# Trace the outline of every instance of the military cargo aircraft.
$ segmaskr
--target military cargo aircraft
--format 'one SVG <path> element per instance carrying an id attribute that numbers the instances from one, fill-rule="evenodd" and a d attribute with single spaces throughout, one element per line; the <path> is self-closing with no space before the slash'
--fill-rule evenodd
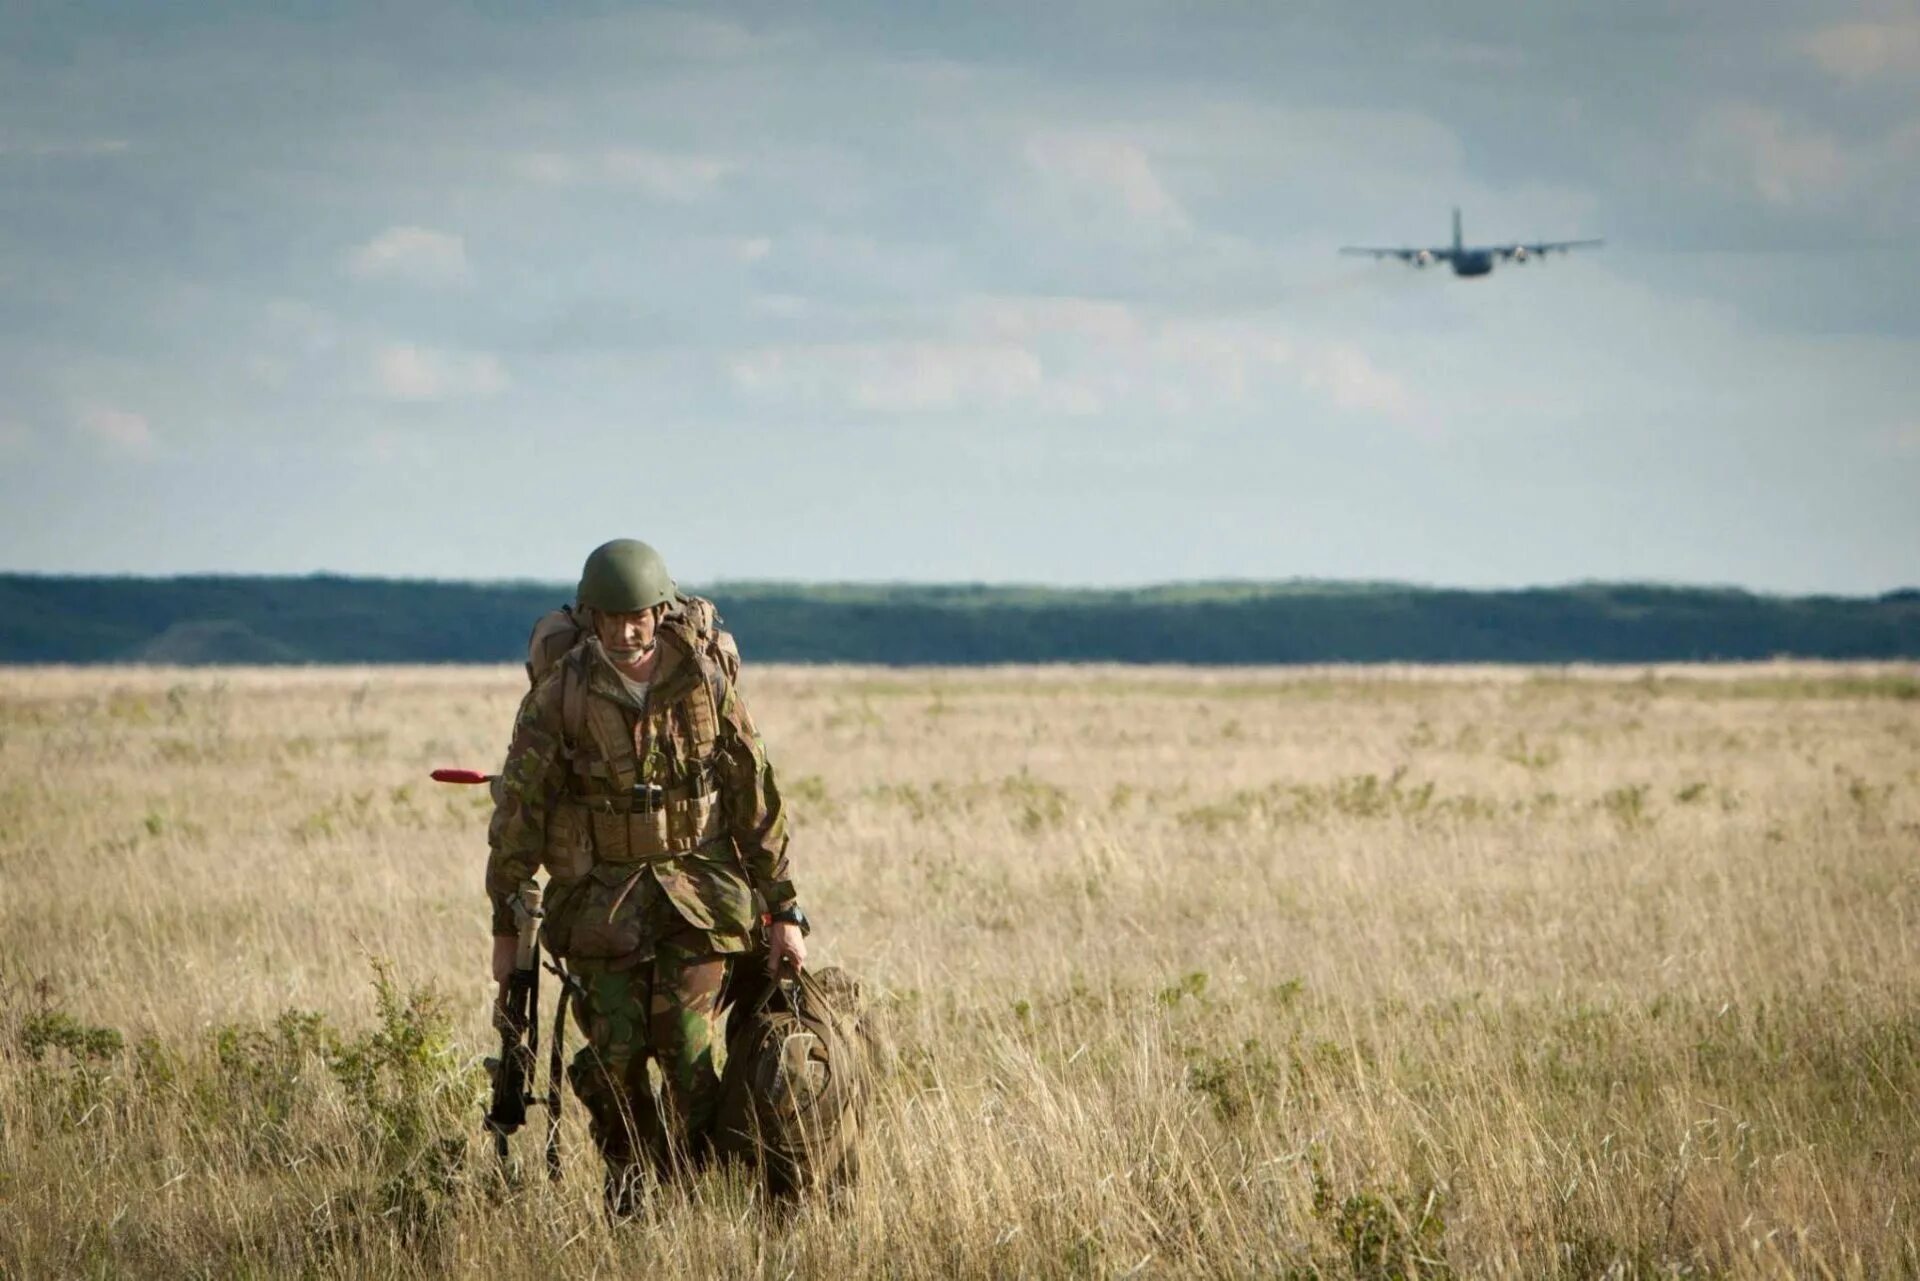
<path id="1" fill-rule="evenodd" d="M 1552 253 L 1565 253 L 1577 248 L 1599 246 L 1603 241 L 1595 239 L 1472 247 L 1463 244 L 1460 210 L 1453 209 L 1453 241 L 1451 246 L 1428 248 L 1396 248 L 1342 247 L 1341 254 L 1370 256 L 1376 258 L 1397 258 L 1423 270 L 1437 261 L 1448 263 L 1457 277 L 1476 277 L 1491 274 L 1497 260 L 1505 260 L 1522 265 L 1535 258 L 1543 258 Z"/>

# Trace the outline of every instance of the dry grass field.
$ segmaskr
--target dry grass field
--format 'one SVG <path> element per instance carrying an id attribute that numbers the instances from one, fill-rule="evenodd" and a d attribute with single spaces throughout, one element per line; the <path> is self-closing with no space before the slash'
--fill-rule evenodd
<path id="1" fill-rule="evenodd" d="M 516 669 L 0 671 L 0 1276 L 768 1276 L 926 1275 L 1411 1277 L 1876 1276 L 1920 1275 L 1920 669 L 1779 665 L 1616 672 L 1493 669 L 884 671 L 750 667 L 746 683 L 797 817 L 795 870 L 816 925 L 813 954 L 883 986 L 895 1047 L 858 1184 L 837 1201 L 770 1215 L 724 1171 L 656 1195 L 637 1221 L 609 1229 L 577 1105 L 567 1112 L 568 1178 L 505 1190 L 477 1127 L 487 1028 L 484 795 L 428 783 L 431 765 L 496 765 L 523 680 Z"/>

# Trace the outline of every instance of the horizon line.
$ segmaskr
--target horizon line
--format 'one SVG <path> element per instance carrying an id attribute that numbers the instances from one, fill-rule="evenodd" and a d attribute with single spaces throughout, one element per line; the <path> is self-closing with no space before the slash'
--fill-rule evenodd
<path id="1" fill-rule="evenodd" d="M 1879 590 L 1766 589 L 1736 583 L 1637 578 L 1587 578 L 1519 584 L 1465 585 L 1387 578 L 1293 576 L 1269 578 L 1227 576 L 1155 580 L 1132 583 L 1067 583 L 1026 580 L 875 578 L 803 579 L 747 577 L 688 580 L 687 589 L 708 592 L 735 589 L 770 590 L 891 589 L 1054 592 L 1064 594 L 1125 594 L 1201 588 L 1237 588 L 1253 590 L 1280 588 L 1360 589 L 1433 593 L 1501 594 L 1592 589 L 1641 589 L 1739 594 L 1760 598 L 1878 600 L 1920 594 L 1920 581 Z M 49 571 L 0 568 L 0 579 L 163 583 L 189 581 L 336 581 L 381 584 L 491 588 L 573 589 L 571 580 L 561 578 L 483 578 L 372 574 L 320 569 L 305 571 L 184 571 L 157 573 L 126 571 Z"/>

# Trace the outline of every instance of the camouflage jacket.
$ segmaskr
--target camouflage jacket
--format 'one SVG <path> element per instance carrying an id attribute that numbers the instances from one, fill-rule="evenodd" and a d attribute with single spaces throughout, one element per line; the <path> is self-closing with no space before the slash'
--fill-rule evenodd
<path id="1" fill-rule="evenodd" d="M 662 653 L 642 707 L 634 698 L 590 634 L 537 682 L 522 701 L 497 793 L 486 879 L 496 936 L 515 932 L 510 898 L 542 866 L 549 872 L 543 937 L 556 954 L 582 960 L 643 959 L 662 934 L 692 926 L 718 953 L 745 950 L 754 922 L 754 892 L 774 911 L 796 901 L 788 869 L 785 813 L 765 748 L 737 688 L 704 652 L 692 627 L 670 615 L 657 634 Z"/>

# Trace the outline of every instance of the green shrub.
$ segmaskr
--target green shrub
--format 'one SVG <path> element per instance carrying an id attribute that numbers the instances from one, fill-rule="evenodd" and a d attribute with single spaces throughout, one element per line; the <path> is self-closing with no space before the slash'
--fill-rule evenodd
<path id="1" fill-rule="evenodd" d="M 19 1034 L 19 1043 L 29 1058 L 37 1062 L 44 1060 L 50 1050 L 60 1051 L 79 1061 L 110 1059 L 119 1055 L 124 1046 L 122 1034 L 113 1028 L 89 1025 L 60 1010 L 44 1008 L 27 1015 Z"/>
<path id="2" fill-rule="evenodd" d="M 1436 1186 L 1398 1194 L 1360 1188 L 1342 1198 L 1316 1161 L 1313 1170 L 1313 1215 L 1328 1225 L 1345 1252 L 1352 1275 L 1365 1281 L 1414 1281 L 1418 1278 L 1446 1278 L 1454 1275 L 1444 1256 L 1446 1224 L 1441 1211 L 1441 1192 Z"/>

